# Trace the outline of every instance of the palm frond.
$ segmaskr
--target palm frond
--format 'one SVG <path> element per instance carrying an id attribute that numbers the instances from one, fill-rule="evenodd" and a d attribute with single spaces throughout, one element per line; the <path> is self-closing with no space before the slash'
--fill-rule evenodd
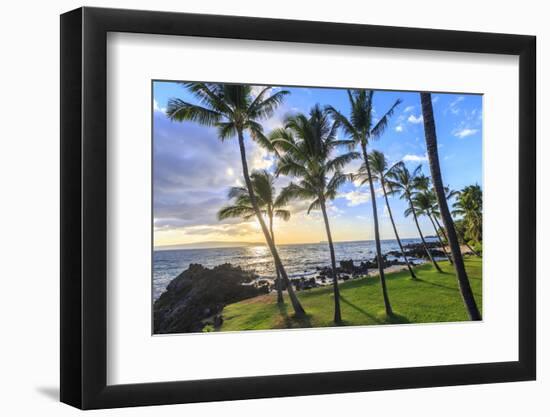
<path id="1" fill-rule="evenodd" d="M 223 84 L 188 82 L 183 82 L 182 85 L 196 97 L 203 107 L 205 107 L 227 115 L 232 114 L 232 110 L 223 99 Z"/>
<path id="2" fill-rule="evenodd" d="M 216 111 L 200 106 L 192 104 L 176 98 L 177 99 L 170 99 L 168 102 L 166 113 L 169 118 L 174 121 L 193 121 L 205 126 L 214 126 L 222 119 L 223 115 Z"/>
<path id="3" fill-rule="evenodd" d="M 290 184 L 283 188 L 280 192 L 279 196 L 279 200 L 282 204 L 286 204 L 290 201 L 294 199 L 302 199 L 306 200 L 316 196 L 314 192 L 292 182 Z"/>
<path id="4" fill-rule="evenodd" d="M 217 216 L 218 220 L 224 220 L 230 218 L 243 218 L 247 217 L 249 218 L 255 215 L 254 210 L 252 206 L 238 205 L 229 205 L 223 207 L 218 211 Z"/>
<path id="5" fill-rule="evenodd" d="M 360 152 L 348 152 L 348 153 L 340 155 L 328 161 L 326 165 L 327 169 L 327 172 L 330 172 L 342 169 L 345 165 L 354 160 L 360 157 Z"/>
<path id="6" fill-rule="evenodd" d="M 370 138 L 376 139 L 382 135 L 387 126 L 389 119 L 393 114 L 395 110 L 400 104 L 402 102 L 401 99 L 397 99 L 391 107 L 385 114 L 378 122 L 370 132 Z"/>
<path id="7" fill-rule="evenodd" d="M 292 155 L 287 153 L 279 158 L 277 163 L 275 172 L 277 176 L 282 175 L 287 175 L 294 176 L 298 177 L 306 174 L 307 171 L 303 164 L 299 163 L 293 159 Z"/>
<path id="8" fill-rule="evenodd" d="M 347 136 L 357 140 L 358 133 L 350 121 L 339 111 L 332 106 L 326 106 L 326 110 L 344 131 Z M 352 140 L 354 147 L 356 141 Z"/>
<path id="9" fill-rule="evenodd" d="M 258 96 L 254 101 L 248 110 L 248 114 L 249 118 L 256 119 L 265 119 L 272 116 L 276 108 L 283 102 L 286 95 L 290 94 L 290 92 L 286 90 L 280 90 L 264 100 L 257 100 Z"/>
<path id="10" fill-rule="evenodd" d="M 244 187 L 231 187 L 228 192 L 228 198 L 230 199 L 234 199 L 239 198 L 243 196 L 249 196 L 248 189 Z"/>
<path id="11" fill-rule="evenodd" d="M 218 137 L 223 141 L 236 136 L 237 135 L 237 131 L 234 123 L 232 122 L 219 122 L 218 124 L 217 122 L 218 132 Z"/>
<path id="12" fill-rule="evenodd" d="M 319 199 L 317 198 L 310 204 L 307 211 L 308 216 L 312 210 L 318 210 L 321 208 L 321 204 Z"/>
<path id="13" fill-rule="evenodd" d="M 325 197 L 328 201 L 336 198 L 337 192 L 342 185 L 348 181 L 352 180 L 353 176 L 352 174 L 344 174 L 337 170 L 327 184 L 326 186 Z"/>
<path id="14" fill-rule="evenodd" d="M 274 215 L 279 218 L 280 218 L 285 221 L 287 221 L 290 219 L 291 215 L 290 211 L 288 210 L 278 209 L 274 211 Z"/>

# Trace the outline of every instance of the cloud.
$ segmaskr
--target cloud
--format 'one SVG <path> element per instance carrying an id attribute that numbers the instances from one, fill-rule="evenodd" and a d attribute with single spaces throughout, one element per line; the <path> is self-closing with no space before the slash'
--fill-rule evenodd
<path id="1" fill-rule="evenodd" d="M 164 113 L 166 112 L 166 108 L 163 107 L 161 108 L 158 103 L 156 99 L 154 99 L 153 102 L 153 108 L 154 112 L 159 112 Z"/>
<path id="2" fill-rule="evenodd" d="M 419 162 L 428 161 L 428 159 L 427 155 L 420 155 L 410 154 L 406 154 L 402 159 L 403 161 L 412 162 Z"/>
<path id="3" fill-rule="evenodd" d="M 201 236 L 213 234 L 218 235 L 239 236 L 249 235 L 259 231 L 257 224 L 254 220 L 253 222 L 245 222 L 237 224 L 204 225 L 194 226 L 180 229 L 181 233 L 188 235 L 199 235 Z"/>
<path id="4" fill-rule="evenodd" d="M 458 105 L 460 103 L 465 100 L 465 97 L 463 96 L 458 96 L 457 98 L 450 103 L 448 108 L 447 110 L 451 111 L 452 114 L 457 115 L 460 113 L 460 109 Z"/>
<path id="5" fill-rule="evenodd" d="M 408 118 L 407 121 L 410 123 L 414 124 L 418 124 L 423 122 L 423 117 L 424 116 L 420 115 L 417 117 L 411 114 Z"/>
<path id="6" fill-rule="evenodd" d="M 404 110 L 405 113 L 412 112 L 410 111 L 414 110 L 414 106 L 407 106 Z"/>
<path id="7" fill-rule="evenodd" d="M 366 203 L 370 201 L 370 197 L 368 193 L 359 190 L 355 190 L 345 193 L 339 194 L 337 198 L 343 198 L 348 201 L 347 206 L 350 207 L 354 207 Z"/>
<path id="8" fill-rule="evenodd" d="M 400 124 L 396 126 L 395 129 L 396 132 L 403 132 L 403 125 Z"/>
<path id="9" fill-rule="evenodd" d="M 228 202 L 227 193 L 230 187 L 243 184 L 239 148 L 236 141 L 231 139 L 221 142 L 218 138 L 216 129 L 200 126 L 194 123 L 171 122 L 162 112 L 154 112 L 153 148 L 153 184 L 154 192 L 153 199 L 155 226 L 164 230 L 169 229 L 211 224 L 234 223 L 241 220 L 226 220 L 220 223 L 217 219 L 217 211 Z M 250 170 L 270 168 L 273 164 L 273 158 L 263 149 L 248 138 L 246 140 L 247 156 Z"/>
<path id="10" fill-rule="evenodd" d="M 474 135 L 479 131 L 479 129 L 469 128 L 462 128 L 464 129 L 459 129 L 454 131 L 453 134 L 454 136 L 459 138 L 463 138 Z"/>

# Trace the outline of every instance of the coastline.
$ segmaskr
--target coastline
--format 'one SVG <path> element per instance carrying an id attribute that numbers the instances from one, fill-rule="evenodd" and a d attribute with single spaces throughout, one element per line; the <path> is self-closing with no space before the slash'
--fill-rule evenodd
<path id="1" fill-rule="evenodd" d="M 187 270 L 190 265 L 198 265 L 208 268 L 212 268 L 225 264 L 240 267 L 245 271 L 254 275 L 254 279 L 245 285 L 266 289 L 268 293 L 276 292 L 276 275 L 273 270 L 266 269 L 272 262 L 270 256 L 264 252 L 258 255 L 251 249 L 252 254 L 248 260 L 233 251 L 244 248 L 222 249 L 213 249 L 206 262 L 197 257 L 187 259 L 190 263 L 176 266 L 172 268 L 176 277 Z M 288 255 L 285 266 L 289 265 L 287 272 L 291 283 L 296 291 L 300 291 L 332 285 L 332 268 L 325 261 L 312 263 L 305 251 L 322 244 L 297 247 L 298 251 Z M 372 249 L 359 244 L 361 250 L 349 251 L 342 250 L 341 258 L 337 261 L 337 267 L 336 271 L 338 283 L 365 277 L 377 277 L 379 273 L 376 258 L 372 252 Z M 388 246 L 384 252 L 385 275 L 409 270 L 400 251 L 395 250 L 395 246 Z M 429 262 L 423 244 L 416 242 L 404 243 L 405 252 L 412 266 L 419 266 Z M 154 285 L 153 302 L 159 298 L 173 279 L 174 275 L 164 274 L 162 283 L 157 277 L 155 269 L 153 281 Z M 434 259 L 439 262 L 447 259 L 437 242 L 427 242 Z M 174 255 L 177 259 L 184 254 L 195 254 L 199 252 L 187 251 L 173 251 Z M 466 246 L 462 246 L 462 254 L 471 253 Z M 228 255 L 220 257 L 220 251 L 226 251 Z M 200 254 L 207 254 L 208 250 L 201 250 Z M 352 245 L 359 242 L 346 242 L 345 244 Z M 155 267 L 161 268 L 155 262 Z"/>

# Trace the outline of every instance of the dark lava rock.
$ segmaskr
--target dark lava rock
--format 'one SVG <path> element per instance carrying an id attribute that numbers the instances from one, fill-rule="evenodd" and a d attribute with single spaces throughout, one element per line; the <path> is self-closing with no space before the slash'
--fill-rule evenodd
<path id="1" fill-rule="evenodd" d="M 355 270 L 354 261 L 352 259 L 348 260 L 340 261 L 340 269 L 344 272 L 349 273 L 353 273 Z"/>
<path id="2" fill-rule="evenodd" d="M 206 268 L 199 264 L 191 264 L 188 269 L 184 271 L 170 282 L 166 289 L 154 303 L 154 334 L 173 333 L 200 332 L 204 326 L 203 320 L 220 313 L 225 305 L 266 293 L 270 289 L 265 285 L 258 287 L 254 284 L 255 274 L 229 264 L 220 265 L 211 269 Z M 224 320 L 220 317 L 213 320 L 220 323 Z"/>

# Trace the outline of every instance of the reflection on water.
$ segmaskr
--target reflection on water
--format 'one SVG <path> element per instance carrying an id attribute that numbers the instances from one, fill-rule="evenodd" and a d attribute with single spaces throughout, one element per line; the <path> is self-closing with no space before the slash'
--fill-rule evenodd
<path id="1" fill-rule="evenodd" d="M 197 249 L 155 251 L 153 257 L 153 292 L 154 299 L 158 298 L 169 282 L 183 271 L 192 263 L 197 263 L 210 268 L 225 263 L 229 263 L 243 267 L 244 269 L 253 270 L 262 278 L 273 279 L 276 274 L 271 254 L 268 246 L 256 246 L 231 248 Z M 330 261 L 329 249 L 327 243 L 318 243 L 314 244 L 278 245 L 279 254 L 290 278 L 312 276 L 317 273 L 316 268 L 329 265 Z M 353 242 L 340 242 L 334 243 L 337 261 L 353 259 L 355 263 L 375 259 L 375 246 L 374 241 L 355 241 Z M 382 253 L 399 249 L 397 242 L 393 240 L 386 240 L 382 242 Z M 403 244 L 418 243 L 419 239 L 403 239 Z"/>

